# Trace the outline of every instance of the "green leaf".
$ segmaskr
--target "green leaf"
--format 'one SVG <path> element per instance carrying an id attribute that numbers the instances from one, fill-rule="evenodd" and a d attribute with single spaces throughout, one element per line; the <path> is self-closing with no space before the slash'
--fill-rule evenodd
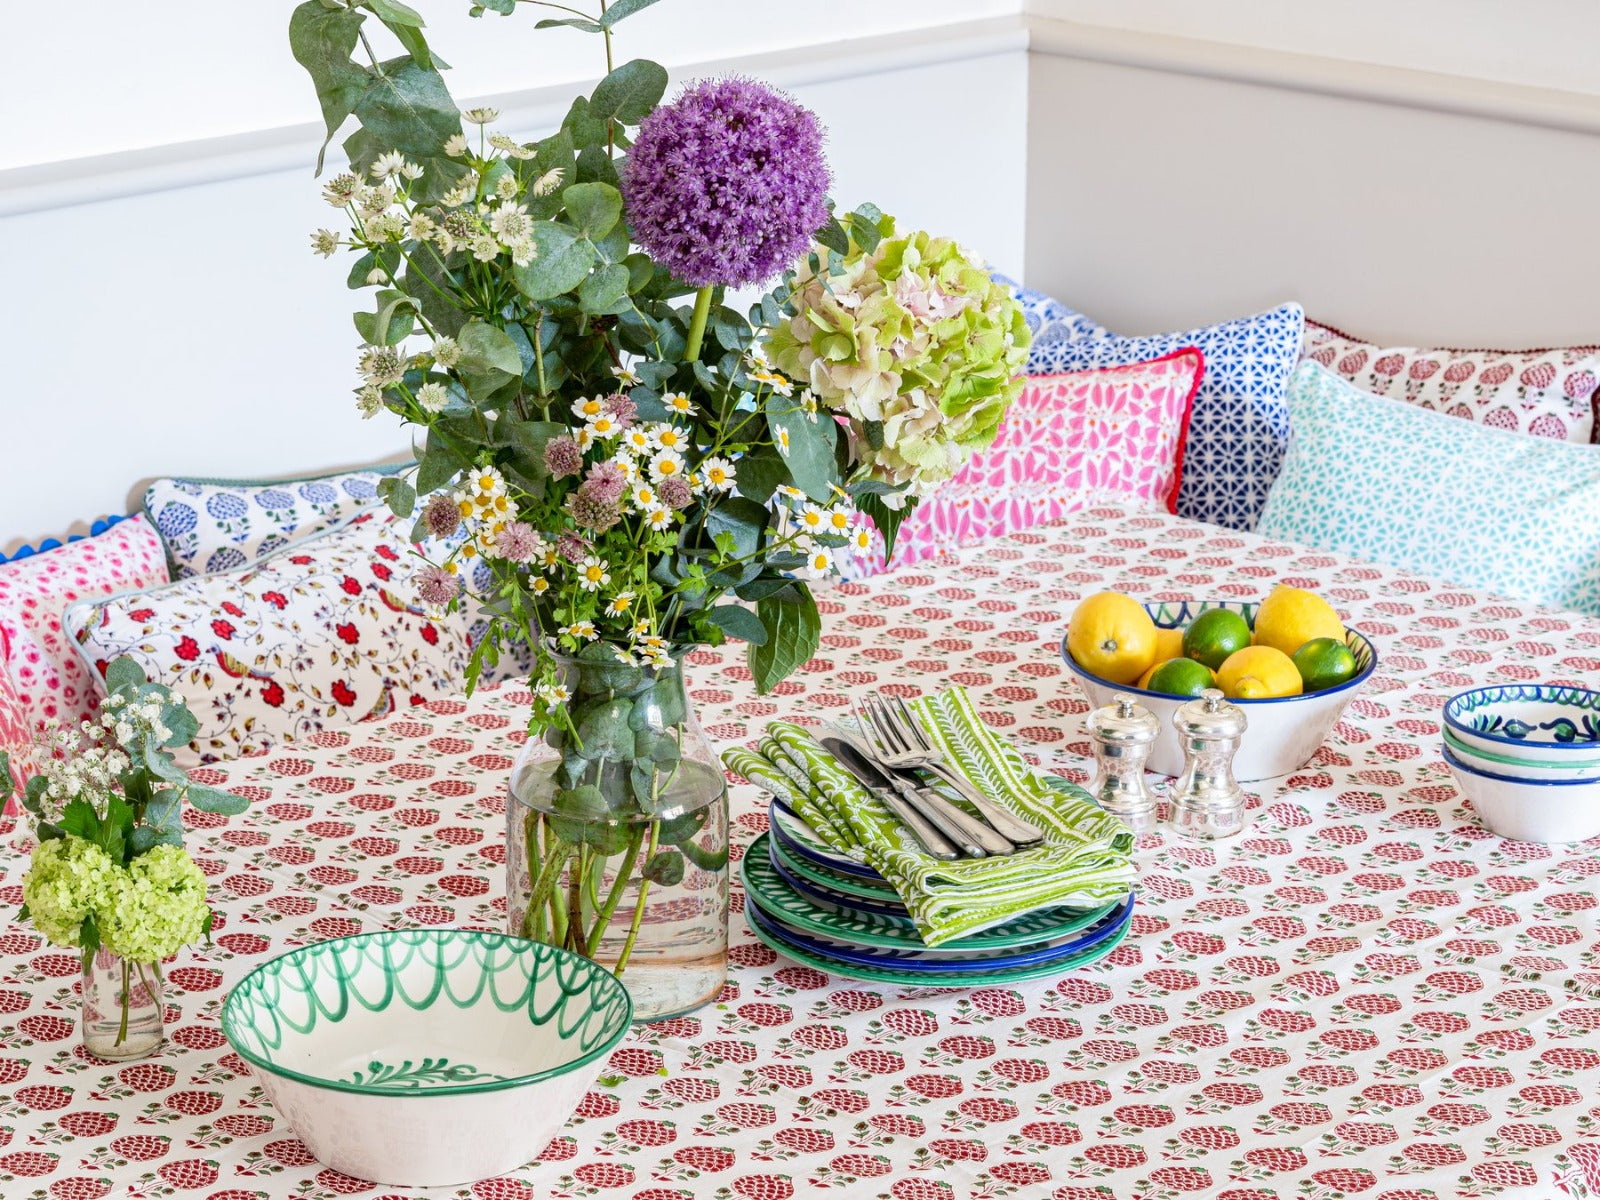
<path id="1" fill-rule="evenodd" d="M 611 28 L 621 21 L 627 18 L 657 2 L 657 0 L 616 0 L 610 6 L 600 20 L 601 25 L 607 28 Z"/>
<path id="2" fill-rule="evenodd" d="M 515 12 L 516 0 L 478 0 L 478 3 L 474 5 L 472 15 L 481 17 L 481 10 L 487 9 L 503 15 L 510 15 Z"/>
<path id="3" fill-rule="evenodd" d="M 909 500 L 903 508 L 897 510 L 888 507 L 879 495 L 869 493 L 857 497 L 856 504 L 859 511 L 869 518 L 884 538 L 886 561 L 892 558 L 897 530 L 904 519 L 914 509 L 914 502 Z"/>
<path id="4" fill-rule="evenodd" d="M 415 303 L 410 296 L 396 289 L 383 289 L 376 294 L 377 306 L 376 313 L 353 313 L 353 320 L 359 334 L 368 344 L 387 346 L 397 345 L 412 333 L 415 327 Z"/>
<path id="5" fill-rule="evenodd" d="M 775 444 L 797 487 L 818 503 L 827 504 L 833 501 L 832 485 L 836 482 L 834 447 L 837 426 L 830 420 L 825 422 L 814 414 L 808 414 L 792 399 L 774 393 L 768 396 L 765 403 L 768 424 Z M 781 439 L 782 434 L 787 434 L 788 443 L 787 452 L 783 451 Z"/>
<path id="6" fill-rule="evenodd" d="M 570 18 L 557 19 L 553 18 L 546 18 L 536 22 L 535 29 L 540 29 L 558 27 L 571 27 L 579 29 L 585 32 L 596 33 L 604 32 L 602 26 L 592 21 L 586 19 Z M 485 0 L 492 8 L 494 0 Z M 502 11 L 509 12 L 513 10 L 508 8 Z"/>
<path id="7" fill-rule="evenodd" d="M 408 481 L 390 475 L 379 481 L 376 489 L 379 497 L 385 501 L 394 515 L 402 519 L 411 515 L 414 510 L 416 498 L 416 491 Z"/>
<path id="8" fill-rule="evenodd" d="M 789 586 L 792 580 L 785 575 L 763 575 L 736 588 L 733 593 L 740 599 L 755 602 L 772 595 Z"/>
<path id="9" fill-rule="evenodd" d="M 458 473 L 471 465 L 468 461 L 435 431 L 430 431 L 425 451 L 421 460 L 415 484 L 417 494 L 426 496 L 448 484 Z"/>
<path id="10" fill-rule="evenodd" d="M 387 243 L 374 250 L 369 250 L 355 259 L 347 276 L 347 286 L 354 290 L 373 285 L 368 283 L 368 276 L 374 268 L 382 268 L 392 281 L 401 269 L 402 255 L 400 246 L 395 243 Z"/>
<path id="11" fill-rule="evenodd" d="M 590 100 L 590 111 L 593 116 L 602 119 L 614 119 L 626 125 L 637 125 L 654 109 L 664 95 L 668 82 L 668 74 L 661 65 L 647 60 L 635 59 L 621 65 L 605 77 L 596 88 Z"/>
<path id="12" fill-rule="evenodd" d="M 830 250 L 842 255 L 849 254 L 849 237 L 843 226 L 831 213 L 828 223 L 813 236 L 815 241 Z"/>
<path id="13" fill-rule="evenodd" d="M 85 916 L 80 926 L 78 943 L 83 970 L 88 971 L 95 955 L 101 947 L 101 937 L 96 917 L 92 913 Z"/>
<path id="14" fill-rule="evenodd" d="M 753 501 L 764 505 L 780 487 L 792 484 L 793 480 L 786 462 L 774 451 L 764 448 L 741 457 L 735 464 L 735 477 L 739 493 Z"/>
<path id="15" fill-rule="evenodd" d="M 756 613 L 738 605 L 719 605 L 703 613 L 704 619 L 721 628 L 729 635 L 755 645 L 765 644 L 768 636 L 766 628 Z"/>
<path id="16" fill-rule="evenodd" d="M 127 840 L 133 829 L 134 821 L 134 809 L 120 796 L 112 794 L 106 800 L 106 815 L 102 821 L 95 841 L 113 861 L 120 865 L 125 863 Z"/>
<path id="17" fill-rule="evenodd" d="M 374 12 L 384 21 L 419 28 L 424 27 L 425 22 L 420 14 L 398 0 L 367 0 Z"/>
<path id="18" fill-rule="evenodd" d="M 237 815 L 244 812 L 248 807 L 248 801 L 244 798 L 222 790 L 191 783 L 186 790 L 187 799 L 196 808 L 202 811 L 223 815 Z"/>
<path id="19" fill-rule="evenodd" d="M 768 635 L 764 643 L 750 645 L 748 663 L 759 693 L 764 695 L 814 655 L 820 643 L 821 621 L 815 601 L 804 584 L 796 582 L 786 589 L 758 602 L 757 613 Z"/>
<path id="20" fill-rule="evenodd" d="M 353 109 L 365 132 L 378 144 L 413 157 L 437 155 L 449 137 L 460 132 L 460 116 L 456 105 L 437 70 L 424 67 L 408 57 L 382 63 L 383 75 L 374 79 Z"/>
<path id="21" fill-rule="evenodd" d="M 145 671 L 136 660 L 128 656 L 120 656 L 112 661 L 107 667 L 104 679 L 108 694 L 130 693 L 145 685 L 148 681 Z"/>
<path id="22" fill-rule="evenodd" d="M 454 338 L 468 319 L 459 307 L 439 294 L 456 295 L 457 283 L 435 245 L 431 242 L 417 246 L 409 255 L 403 282 L 404 288 L 416 299 L 423 316 L 440 332 Z"/>
<path id="23" fill-rule="evenodd" d="M 595 241 L 602 239 L 615 227 L 622 213 L 623 201 L 620 191 L 606 183 L 591 182 L 571 185 L 563 190 L 561 197 L 569 218 L 577 227 L 579 236 Z"/>
<path id="24" fill-rule="evenodd" d="M 685 863 L 683 855 L 676 850 L 663 850 L 655 853 L 646 864 L 642 872 L 643 877 L 660 886 L 675 886 L 682 881 L 685 871 Z"/>
<path id="25" fill-rule="evenodd" d="M 325 125 L 325 137 L 317 155 L 316 170 L 320 175 L 327 145 L 352 112 L 368 88 L 371 76 L 368 69 L 351 61 L 365 14 L 344 8 L 330 10 L 316 0 L 307 0 L 294 10 L 289 27 L 290 48 L 294 57 L 309 74 L 317 94 Z"/>
<path id="26" fill-rule="evenodd" d="M 169 736 L 164 744 L 168 749 L 189 744 L 197 736 L 199 729 L 199 721 L 183 702 L 167 705 L 163 710 L 161 720 L 169 731 Z"/>
<path id="27" fill-rule="evenodd" d="M 89 802 L 81 798 L 74 798 L 67 802 L 57 823 L 63 833 L 82 838 L 89 841 L 97 841 L 100 833 L 100 820 L 97 812 Z"/>
<path id="28" fill-rule="evenodd" d="M 457 338 L 461 353 L 457 369 L 462 378 L 483 377 L 496 373 L 505 376 L 520 377 L 523 367 L 515 342 L 502 330 L 481 321 L 472 321 L 462 328 Z"/>
<path id="29" fill-rule="evenodd" d="M 512 274 L 515 284 L 525 297 L 533 301 L 549 300 L 576 288 L 588 274 L 596 259 L 595 249 L 569 226 L 553 221 L 534 222 L 533 239 L 537 248 L 537 257 L 526 266 L 513 268 Z"/>
<path id="30" fill-rule="evenodd" d="M 597 117 L 592 113 L 589 98 L 579 95 L 573 100 L 561 129 L 569 135 L 575 147 L 605 144 L 608 131 L 612 128 L 609 120 Z"/>
<path id="31" fill-rule="evenodd" d="M 425 38 L 420 29 L 401 22 L 385 20 L 384 24 L 391 31 L 414 62 L 426 69 L 435 69 L 444 65 L 433 57 Z"/>
<path id="32" fill-rule="evenodd" d="M 594 314 L 612 313 L 627 297 L 629 276 L 628 268 L 619 264 L 602 267 L 585 279 L 579 290 L 579 303 L 584 312 Z"/>
<path id="33" fill-rule="evenodd" d="M 620 187 L 620 178 L 615 162 L 604 145 L 585 146 L 577 156 L 575 179 L 580 182 L 594 182 L 607 184 L 614 187 Z"/>
<path id="34" fill-rule="evenodd" d="M 8 751 L 0 750 L 0 808 L 4 808 L 14 794 L 15 788 L 11 773 L 10 755 Z"/>

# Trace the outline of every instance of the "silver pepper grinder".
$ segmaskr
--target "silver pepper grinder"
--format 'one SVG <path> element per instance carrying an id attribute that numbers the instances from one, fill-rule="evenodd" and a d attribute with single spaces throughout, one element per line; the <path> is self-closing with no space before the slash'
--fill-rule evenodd
<path id="1" fill-rule="evenodd" d="M 1184 770 L 1172 787 L 1173 812 L 1172 823 L 1176 833 L 1202 839 L 1221 839 L 1239 834 L 1245 825 L 1244 792 L 1233 776 L 1232 762 L 1248 723 L 1242 709 L 1226 701 L 1220 689 L 1205 689 L 1197 699 L 1185 703 L 1174 713 L 1173 724 L 1181 740 L 1186 758 Z"/>
<path id="2" fill-rule="evenodd" d="M 1097 774 L 1089 789 L 1104 810 L 1120 819 L 1137 835 L 1152 831 L 1156 822 L 1156 800 L 1146 788 L 1144 779 L 1145 763 L 1151 747 L 1160 733 L 1160 724 L 1156 717 L 1125 693 L 1116 693 L 1112 704 L 1092 711 L 1085 718 L 1083 726 L 1094 742 Z"/>

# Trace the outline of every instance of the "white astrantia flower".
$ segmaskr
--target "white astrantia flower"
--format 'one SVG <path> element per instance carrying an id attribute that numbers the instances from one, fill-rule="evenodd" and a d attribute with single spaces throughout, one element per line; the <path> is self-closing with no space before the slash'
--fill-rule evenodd
<path id="1" fill-rule="evenodd" d="M 389 282 L 389 275 L 380 267 L 376 267 L 367 273 L 365 281 L 367 285 L 380 286 Z"/>
<path id="2" fill-rule="evenodd" d="M 536 179 L 530 189 L 533 195 L 537 197 L 543 197 L 552 193 L 561 186 L 565 173 L 564 169 L 558 167 L 545 172 Z"/>
<path id="3" fill-rule="evenodd" d="M 449 393 L 443 385 L 435 381 L 426 383 L 418 390 L 416 398 L 419 405 L 424 411 L 431 413 L 438 413 L 443 411 L 449 403 Z"/>
<path id="4" fill-rule="evenodd" d="M 456 365 L 460 357 L 460 348 L 454 339 L 448 336 L 441 336 L 433 342 L 432 353 L 434 360 L 440 367 L 448 369 Z"/>
<path id="5" fill-rule="evenodd" d="M 501 201 L 508 201 L 513 199 L 517 196 L 519 189 L 518 181 L 514 175 L 507 174 L 500 177 L 495 186 L 495 194 Z"/>
<path id="6" fill-rule="evenodd" d="M 480 125 L 487 125 L 497 120 L 500 114 L 498 110 L 491 107 L 479 107 L 461 111 L 462 118 L 470 123 Z"/>
<path id="7" fill-rule="evenodd" d="M 323 198 L 333 207 L 342 208 L 349 204 L 361 186 L 359 178 L 351 172 L 341 172 L 330 180 L 323 188 Z"/>
<path id="8" fill-rule="evenodd" d="M 400 382 L 405 372 L 405 359 L 394 347 L 363 346 L 358 362 L 358 368 L 363 377 L 370 383 L 381 388 Z"/>
<path id="9" fill-rule="evenodd" d="M 507 243 L 507 249 L 511 256 L 514 264 L 518 266 L 527 266 L 537 258 L 537 248 L 531 236 Z"/>
<path id="10" fill-rule="evenodd" d="M 580 562 L 577 569 L 579 587 L 585 591 L 596 592 L 611 580 L 607 562 L 593 555 L 588 555 Z"/>
<path id="11" fill-rule="evenodd" d="M 527 213 L 526 207 L 521 205 L 501 204 L 489 218 L 489 228 L 501 242 L 507 245 L 531 237 L 533 230 L 533 224 Z"/>
<path id="12" fill-rule="evenodd" d="M 475 192 L 475 183 L 464 182 L 455 188 L 445 193 L 441 200 L 442 205 L 451 208 L 456 208 L 466 204 L 473 196 Z"/>
<path id="13" fill-rule="evenodd" d="M 488 234 L 480 234 L 472 239 L 471 247 L 474 259 L 484 262 L 493 261 L 498 255 L 501 247 L 494 237 Z"/>
<path id="14" fill-rule="evenodd" d="M 658 483 L 662 480 L 674 476 L 681 476 L 684 472 L 684 461 L 682 455 L 673 450 L 661 450 L 651 458 L 649 468 L 651 478 Z"/>
<path id="15" fill-rule="evenodd" d="M 399 173 L 406 162 L 404 155 L 396 150 L 380 154 L 370 167 L 369 172 L 374 179 L 385 179 Z"/>
<path id="16" fill-rule="evenodd" d="M 705 488 L 724 493 L 731 491 L 735 483 L 734 468 L 730 460 L 719 457 L 708 457 L 700 464 L 700 475 Z"/>
<path id="17" fill-rule="evenodd" d="M 332 231 L 325 229 L 319 229 L 311 235 L 311 240 L 313 252 L 326 258 L 332 256 L 342 243 L 338 235 Z"/>
<path id="18" fill-rule="evenodd" d="M 426 170 L 418 164 L 408 161 L 403 164 L 398 173 L 402 178 L 413 183 L 424 176 Z"/>
<path id="19" fill-rule="evenodd" d="M 374 187 L 363 187 L 355 194 L 353 201 L 360 215 L 366 220 L 383 213 L 394 203 L 396 196 L 391 184 L 385 183 Z"/>
<path id="20" fill-rule="evenodd" d="M 464 156 L 468 150 L 468 146 L 465 137 L 460 133 L 450 135 L 443 148 L 444 155 L 453 158 Z"/>
<path id="21" fill-rule="evenodd" d="M 407 228 L 406 218 L 400 212 L 382 212 L 368 219 L 365 230 L 368 240 L 375 242 L 398 242 L 404 238 Z"/>
<path id="22" fill-rule="evenodd" d="M 357 408 L 364 419 L 369 419 L 376 415 L 383 407 L 381 391 L 377 387 L 369 385 L 361 389 L 357 394 Z"/>
<path id="23" fill-rule="evenodd" d="M 517 148 L 517 143 L 507 135 L 499 131 L 490 135 L 487 140 L 489 145 L 504 152 L 508 153 Z"/>
<path id="24" fill-rule="evenodd" d="M 412 240 L 425 241 L 433 235 L 437 227 L 433 219 L 425 213 L 417 212 L 411 215 L 407 228 L 408 235 Z"/>

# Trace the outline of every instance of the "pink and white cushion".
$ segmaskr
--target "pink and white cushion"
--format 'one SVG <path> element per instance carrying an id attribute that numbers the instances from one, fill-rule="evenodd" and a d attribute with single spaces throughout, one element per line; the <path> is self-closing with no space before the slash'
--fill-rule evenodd
<path id="1" fill-rule="evenodd" d="M 0 564 L 0 628 L 7 646 L 4 662 L 31 729 L 38 730 L 51 723 L 74 725 L 94 714 L 99 698 L 98 685 L 71 646 L 61 621 L 63 611 L 71 604 L 168 582 L 166 555 L 155 531 L 142 516 L 133 516 L 99 534 Z"/>
<path id="2" fill-rule="evenodd" d="M 961 546 L 1059 520 L 1087 504 L 1137 501 L 1152 510 L 1173 512 L 1182 476 L 1182 462 L 1193 400 L 1205 370 L 1201 351 L 1189 347 L 1147 362 L 1066 373 L 1033 376 L 1005 417 L 992 448 L 977 454 L 963 470 L 918 505 L 899 527 L 892 566 L 897 567 L 927 559 Z M 877 549 L 847 576 L 861 578 L 885 569 L 880 538 Z"/>
<path id="3" fill-rule="evenodd" d="M 188 578 L 161 588 L 73 606 L 64 619 L 86 663 L 99 672 L 121 654 L 137 659 L 151 679 L 182 694 L 201 725 L 195 743 L 175 756 L 184 766 L 258 752 L 328 727 L 350 724 L 459 692 L 470 651 L 465 619 L 456 615 L 435 623 L 416 600 L 410 577 L 418 561 L 406 539 L 411 523 L 374 509 L 337 528 L 234 571 Z"/>
<path id="4" fill-rule="evenodd" d="M 1386 396 L 1480 424 L 1534 436 L 1579 443 L 1600 441 L 1595 408 L 1600 399 L 1600 347 L 1588 346 L 1522 351 L 1383 347 L 1356 338 L 1333 327 L 1306 320 L 1303 356 L 1369 393 Z"/>
<path id="5" fill-rule="evenodd" d="M 20 795 L 28 777 L 34 773 L 33 756 L 33 732 L 27 719 L 25 708 L 4 664 L 6 639 L 0 632 L 0 749 L 8 753 L 10 766 L 10 775 L 15 794 Z M 3 806 L 4 815 L 17 812 L 17 803 L 14 797 Z"/>

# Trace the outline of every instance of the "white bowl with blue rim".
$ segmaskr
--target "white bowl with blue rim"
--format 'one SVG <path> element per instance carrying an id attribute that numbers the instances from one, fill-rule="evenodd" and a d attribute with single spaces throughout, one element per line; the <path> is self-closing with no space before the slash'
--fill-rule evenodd
<path id="1" fill-rule="evenodd" d="M 1447 725 L 1442 732 L 1444 747 L 1456 758 L 1466 765 L 1489 773 L 1533 780 L 1560 780 L 1589 781 L 1600 780 L 1600 746 L 1588 756 L 1557 762 L 1530 762 L 1515 755 L 1482 749 L 1464 742 Z"/>
<path id="2" fill-rule="evenodd" d="M 1549 778 L 1532 779 L 1491 772 L 1464 761 L 1445 747 L 1442 754 L 1462 794 L 1468 799 L 1483 824 L 1494 833 L 1511 840 L 1549 844 L 1559 844 L 1585 841 L 1600 835 L 1600 780 Z"/>
<path id="3" fill-rule="evenodd" d="M 623 985 L 605 968 L 570 951 L 497 933 L 446 929 L 382 931 L 326 941 L 291 951 L 256 969 L 230 992 L 222 1008 L 222 1031 L 234 1050 L 250 1064 L 269 1100 L 318 1160 L 352 1177 L 407 1188 L 465 1184 L 513 1171 L 535 1159 L 575 1109 L 632 1020 L 632 1003 Z"/>
<path id="4" fill-rule="evenodd" d="M 1347 627 L 1346 641 L 1356 660 L 1357 672 L 1351 679 L 1335 687 L 1296 696 L 1262 699 L 1233 699 L 1228 701 L 1243 710 L 1248 724 L 1232 763 L 1234 776 L 1240 783 L 1286 775 L 1304 766 L 1327 739 L 1349 703 L 1377 667 L 1375 647 L 1365 635 Z M 1060 654 L 1095 708 L 1109 705 L 1119 692 L 1131 695 L 1157 718 L 1162 729 L 1145 762 L 1149 771 L 1176 777 L 1185 768 L 1182 741 L 1171 723 L 1174 715 L 1191 697 L 1173 696 L 1130 685 L 1120 685 L 1088 673 L 1073 660 L 1063 636 Z M 1189 601 L 1143 604 L 1158 628 L 1184 628 L 1204 611 L 1221 608 L 1242 614 L 1253 629 L 1259 602 Z"/>
<path id="5" fill-rule="evenodd" d="M 1465 749 L 1509 757 L 1530 766 L 1559 766 L 1600 760 L 1600 691 L 1560 685 L 1527 684 L 1479 688 L 1455 694 L 1443 709 L 1444 726 Z"/>

